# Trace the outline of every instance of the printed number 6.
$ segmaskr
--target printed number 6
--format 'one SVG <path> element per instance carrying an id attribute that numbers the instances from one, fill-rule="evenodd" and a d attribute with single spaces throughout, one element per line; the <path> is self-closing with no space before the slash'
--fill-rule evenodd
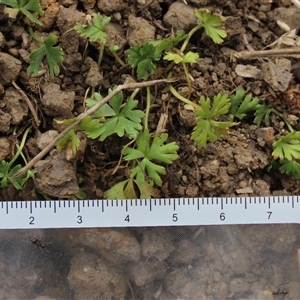
<path id="1" fill-rule="evenodd" d="M 225 220 L 225 213 L 221 213 L 220 216 L 220 220 L 223 221 Z"/>

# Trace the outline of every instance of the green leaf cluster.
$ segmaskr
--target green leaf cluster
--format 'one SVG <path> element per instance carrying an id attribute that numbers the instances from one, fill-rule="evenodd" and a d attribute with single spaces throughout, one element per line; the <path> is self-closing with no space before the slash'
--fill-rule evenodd
<path id="1" fill-rule="evenodd" d="M 3 4 L 12 8 L 13 12 L 14 10 L 16 15 L 20 12 L 26 16 L 33 22 L 41 26 L 44 24 L 36 18 L 31 12 L 37 12 L 40 16 L 44 16 L 44 12 L 42 9 L 40 5 L 40 0 L 0 0 L 0 4 Z"/>
<path id="2" fill-rule="evenodd" d="M 218 15 L 211 14 L 211 13 L 204 10 L 203 11 L 195 10 L 195 16 L 202 21 L 202 26 L 205 30 L 206 34 L 214 41 L 214 43 L 218 44 L 222 43 L 224 38 L 227 36 L 226 31 L 221 27 L 223 27 L 223 23 L 221 19 Z"/>
<path id="3" fill-rule="evenodd" d="M 150 184 L 146 182 L 139 182 L 139 183 L 135 180 L 131 178 L 130 178 L 116 184 L 111 188 L 105 192 L 105 197 L 108 199 L 140 199 L 138 198 L 145 199 L 149 199 L 152 197 L 159 197 L 159 190 L 155 188 Z"/>
<path id="4" fill-rule="evenodd" d="M 145 80 L 151 75 L 155 74 L 156 72 L 156 67 L 154 63 L 153 62 L 159 60 L 161 55 L 157 53 L 156 54 L 156 49 L 150 42 L 140 45 L 136 45 L 127 50 L 127 54 L 129 59 L 129 64 L 134 68 L 138 67 L 137 68 L 137 77 L 140 81 L 141 79 Z"/>
<path id="5" fill-rule="evenodd" d="M 124 160 L 129 161 L 137 161 L 138 163 L 130 172 L 130 177 L 135 179 L 138 184 L 147 181 L 145 176 L 148 176 L 153 182 L 159 186 L 163 185 L 160 175 L 165 175 L 166 173 L 165 167 L 164 167 L 159 164 L 164 163 L 169 164 L 178 158 L 177 151 L 179 149 L 178 145 L 174 142 L 164 144 L 168 137 L 168 134 L 155 134 L 152 138 L 148 130 L 144 130 L 137 138 L 136 143 L 137 148 L 135 149 L 128 146 L 124 151 Z"/>
<path id="6" fill-rule="evenodd" d="M 246 91 L 240 86 L 241 87 L 238 87 L 235 94 L 230 97 L 231 105 L 229 110 L 232 119 L 235 117 L 241 120 L 245 117 L 246 117 L 249 112 L 256 112 L 261 106 L 260 102 L 259 104 L 259 99 L 256 97 L 253 98 L 251 94 L 246 95 Z"/>
<path id="7" fill-rule="evenodd" d="M 88 137 L 94 139 L 99 138 L 100 141 L 104 141 L 109 135 L 117 134 L 120 138 L 126 134 L 130 139 L 136 138 L 142 129 L 141 120 L 144 116 L 144 114 L 141 110 L 135 109 L 138 104 L 138 100 L 130 99 L 125 103 L 123 103 L 124 97 L 123 92 L 120 92 L 109 101 L 111 102 L 105 104 L 92 115 L 86 117 L 63 137 L 58 142 L 56 146 L 60 151 L 66 148 L 67 144 L 71 143 L 72 154 L 75 155 L 80 145 L 80 140 L 75 132 L 80 131 L 84 131 Z M 86 98 L 86 105 L 88 109 L 92 107 L 103 99 L 99 93 L 94 93 L 93 98 Z M 55 122 L 66 125 L 70 125 L 74 122 L 74 118 L 69 120 L 57 121 Z M 109 90 L 110 93 L 113 90 Z"/>
<path id="8" fill-rule="evenodd" d="M 173 61 L 177 64 L 182 63 L 195 63 L 197 62 L 199 58 L 199 54 L 191 51 L 190 51 L 185 54 L 181 55 L 180 55 L 176 53 L 168 52 L 166 52 L 166 54 L 163 58 L 163 59 L 171 61 Z"/>
<path id="9" fill-rule="evenodd" d="M 156 54 L 160 54 L 164 51 L 172 49 L 175 45 L 184 40 L 189 36 L 186 34 L 185 34 L 184 30 L 180 30 L 178 31 L 177 31 L 175 36 L 161 40 L 150 41 L 149 43 L 153 45 L 154 46 L 156 50 Z"/>
<path id="10" fill-rule="evenodd" d="M 297 132 L 292 132 L 284 136 L 280 137 L 280 139 L 273 143 L 273 149 L 272 155 L 274 159 L 278 159 L 282 160 L 287 159 L 285 160 L 290 161 L 300 159 L 300 133 L 299 131 Z"/>
<path id="11" fill-rule="evenodd" d="M 120 138 L 125 134 L 131 139 L 136 138 L 138 134 L 142 129 L 141 120 L 144 116 L 144 114 L 141 110 L 135 109 L 138 104 L 138 100 L 130 99 L 124 104 L 123 101 L 124 99 L 123 92 L 120 92 L 114 97 L 110 100 L 109 104 L 104 104 L 93 116 L 93 118 L 97 118 L 90 121 L 85 129 L 87 136 L 93 139 L 98 138 L 102 141 L 109 136 L 113 134 L 117 134 Z M 101 94 L 95 93 L 94 98 L 90 98 L 86 100 L 86 104 L 88 108 L 93 106 L 102 100 Z M 99 122 L 98 118 L 104 118 L 104 122 Z"/>
<path id="12" fill-rule="evenodd" d="M 37 75 L 41 64 L 44 57 L 46 56 L 46 60 L 48 64 L 50 76 L 52 78 L 55 76 L 59 75 L 60 71 L 59 64 L 63 62 L 63 52 L 59 46 L 54 46 L 58 40 L 57 36 L 53 34 L 50 34 L 43 40 L 36 35 L 30 27 L 30 32 L 34 39 L 41 44 L 41 47 L 29 54 L 30 63 L 27 71 L 29 75 L 33 74 Z"/>
<path id="13" fill-rule="evenodd" d="M 273 163 L 271 164 L 270 169 L 276 167 L 274 168 L 279 168 L 280 172 L 283 173 L 288 174 L 296 178 L 300 178 L 300 165 L 298 161 L 296 161 L 300 159 L 300 132 L 292 132 L 284 136 L 280 137 L 277 141 L 273 143 L 273 150 L 272 155 L 274 159 Z M 279 158 L 279 162 L 275 161 Z"/>
<path id="14" fill-rule="evenodd" d="M 156 69 L 155 62 L 160 60 L 162 51 L 171 49 L 175 45 L 187 37 L 183 30 L 177 32 L 175 37 L 171 37 L 163 40 L 159 40 L 147 42 L 143 44 L 137 45 L 132 47 L 126 51 L 128 58 L 128 62 L 133 68 L 137 68 L 137 78 L 140 80 L 144 80 L 148 79 L 150 75 L 156 74 Z"/>
<path id="15" fill-rule="evenodd" d="M 110 22 L 111 18 L 106 16 L 102 17 L 99 13 L 92 15 L 93 20 L 91 24 L 87 25 L 84 25 L 78 21 L 74 27 L 74 28 L 81 36 L 86 37 L 91 41 L 94 42 L 100 41 L 100 43 L 105 44 L 106 44 L 106 40 L 107 34 L 103 31 L 106 26 Z"/>
<path id="16" fill-rule="evenodd" d="M 3 160 L 0 165 L 0 179 L 1 179 L 0 183 L 0 187 L 3 188 L 7 187 L 9 182 L 13 184 L 13 185 L 17 190 L 21 190 L 22 188 L 28 180 L 30 178 L 34 176 L 35 171 L 29 170 L 28 170 L 26 174 L 23 175 L 16 178 L 13 178 L 14 175 L 20 171 L 22 167 L 20 164 L 16 165 L 13 167 L 11 166 L 11 162 L 7 162 Z"/>
<path id="17" fill-rule="evenodd" d="M 9 182 L 13 184 L 14 187 L 18 190 L 20 190 L 29 179 L 29 178 L 34 177 L 35 171 L 29 170 L 28 169 L 27 173 L 22 176 L 16 178 L 12 177 L 19 172 L 22 167 L 20 164 L 14 165 L 15 162 L 20 155 L 22 156 L 26 164 L 26 160 L 22 152 L 22 150 L 24 147 L 27 136 L 31 129 L 29 126 L 29 129 L 28 127 L 23 135 L 20 145 L 16 144 L 16 145 L 18 149 L 16 153 L 12 159 L 8 162 L 4 160 L 1 162 L 0 167 L 0 188 L 4 188 L 8 186 Z"/>
<path id="18" fill-rule="evenodd" d="M 294 160 L 290 161 L 285 159 L 281 161 L 280 160 L 280 165 L 281 165 L 279 169 L 281 172 L 292 176 L 296 178 L 300 179 L 300 164 L 296 161 Z"/>
<path id="19" fill-rule="evenodd" d="M 199 101 L 199 107 L 194 110 L 198 122 L 191 135 L 191 139 L 195 141 L 197 146 L 200 148 L 205 148 L 208 142 L 215 142 L 222 134 L 226 134 L 229 128 L 233 126 L 237 125 L 237 123 L 230 122 L 226 122 L 218 121 L 217 118 L 228 113 L 231 103 L 229 98 L 227 94 L 219 94 L 214 97 L 212 105 L 211 104 L 211 100 L 202 96 Z"/>

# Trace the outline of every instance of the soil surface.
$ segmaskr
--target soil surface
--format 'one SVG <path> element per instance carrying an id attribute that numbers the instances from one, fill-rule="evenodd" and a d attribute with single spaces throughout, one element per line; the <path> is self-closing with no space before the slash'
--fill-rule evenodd
<path id="1" fill-rule="evenodd" d="M 233 55 L 247 49 L 262 50 L 278 40 L 285 32 L 277 21 L 283 22 L 291 29 L 300 27 L 300 10 L 288 0 L 254 0 L 250 1 L 202 0 L 173 1 L 169 0 L 104 1 L 100 0 L 40 0 L 45 13 L 41 19 L 43 26 L 33 25 L 24 16 L 12 21 L 4 12 L 4 5 L 0 5 L 0 159 L 10 161 L 26 128 L 33 126 L 23 152 L 29 162 L 64 129 L 53 120 L 76 117 L 85 110 L 84 100 L 90 86 L 105 96 L 109 88 L 129 80 L 136 81 L 136 76 L 128 66 L 123 67 L 105 51 L 100 71 L 97 64 L 98 56 L 97 45 L 91 44 L 72 29 L 77 22 L 86 20 L 97 11 L 112 18 L 106 29 L 108 45 L 119 45 L 121 58 L 126 61 L 125 50 L 134 45 L 167 37 L 175 30 L 183 29 L 187 32 L 197 24 L 194 8 L 205 8 L 224 17 L 227 36 L 223 44 L 216 45 L 203 32 L 199 32 L 191 39 L 187 49 L 199 53 L 200 61 L 190 67 L 193 90 L 191 99 L 197 102 L 200 96 L 212 97 L 221 92 L 233 93 L 240 84 L 247 91 L 284 114 L 296 130 L 300 130 L 299 115 L 300 103 L 298 83 L 300 76 L 296 58 L 285 57 L 244 60 Z M 0 233 L 0 299 L 213 299 L 300 299 L 299 249 L 300 237 L 298 226 L 286 224 L 278 226 L 243 226 L 162 228 L 59 230 L 47 230 L 35 232 L 9 231 Z M 272 142 L 288 131 L 282 119 L 272 114 L 270 126 L 257 128 L 252 117 L 241 122 L 220 139 L 199 151 L 190 139 L 195 122 L 193 114 L 173 97 L 164 83 L 150 88 L 155 104 L 149 115 L 149 129 L 154 132 L 163 113 L 168 115 L 165 129 L 171 140 L 179 145 L 179 159 L 167 167 L 167 173 L 159 190 L 159 197 L 185 197 L 299 195 L 299 180 L 268 169 L 272 158 Z M 104 192 L 120 181 L 126 179 L 126 166 L 122 164 L 113 176 L 112 172 L 118 164 L 122 147 L 129 141 L 125 138 L 111 137 L 102 142 L 80 136 L 83 146 L 77 157 L 69 160 L 67 153 L 54 149 L 33 166 L 37 172 L 21 191 L 11 185 L 0 190 L 0 200 L 74 199 L 80 190 L 84 191 L 86 199 L 103 198 Z M 39 47 L 27 31 L 29 24 L 40 37 L 53 32 L 59 37 L 58 44 L 65 53 L 59 76 L 51 79 L 46 64 L 42 65 L 39 76 L 27 76 L 29 53 Z M 173 72 L 179 80 L 175 85 L 183 94 L 187 87 L 182 67 L 175 66 Z M 146 95 L 142 90 L 136 97 L 140 102 L 140 108 L 145 109 Z M 123 91 L 128 98 L 132 91 Z M 166 65 L 160 65 L 161 73 Z"/>

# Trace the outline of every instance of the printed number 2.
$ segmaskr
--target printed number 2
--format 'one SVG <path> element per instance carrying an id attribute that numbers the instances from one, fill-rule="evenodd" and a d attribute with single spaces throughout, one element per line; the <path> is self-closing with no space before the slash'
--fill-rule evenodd
<path id="1" fill-rule="evenodd" d="M 29 225 L 34 225 L 34 218 L 35 217 L 31 216 L 29 217 L 30 221 Z"/>
<path id="2" fill-rule="evenodd" d="M 130 220 L 129 215 L 127 215 L 124 221 L 130 222 Z"/>

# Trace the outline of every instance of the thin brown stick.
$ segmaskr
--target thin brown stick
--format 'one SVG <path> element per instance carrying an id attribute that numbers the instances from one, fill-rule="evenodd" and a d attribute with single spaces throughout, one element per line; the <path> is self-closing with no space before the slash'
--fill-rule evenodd
<path id="1" fill-rule="evenodd" d="M 63 137 L 72 129 L 81 122 L 84 118 L 93 114 L 106 103 L 121 91 L 127 89 L 131 89 L 142 88 L 155 85 L 159 83 L 170 83 L 176 81 L 172 79 L 162 79 L 160 80 L 155 80 L 136 83 L 131 83 L 120 85 L 98 103 L 94 106 L 87 110 L 83 113 L 77 116 L 74 122 L 64 130 L 48 145 L 26 165 L 17 173 L 12 177 L 14 178 L 18 177 L 24 174 L 29 170 L 41 159 L 50 151 L 54 148 L 57 142 Z"/>
<path id="2" fill-rule="evenodd" d="M 284 48 L 267 50 L 251 51 L 242 51 L 234 54 L 235 57 L 239 59 L 253 59 L 267 57 L 280 57 L 278 56 L 287 57 L 300 57 L 300 48 L 298 47 L 295 47 L 291 48 Z"/>
<path id="3" fill-rule="evenodd" d="M 21 88 L 17 85 L 15 81 L 12 80 L 12 83 L 14 87 L 15 87 L 22 97 L 27 104 L 32 114 L 36 124 L 38 126 L 40 125 L 40 121 L 34 108 L 30 100 Z"/>

